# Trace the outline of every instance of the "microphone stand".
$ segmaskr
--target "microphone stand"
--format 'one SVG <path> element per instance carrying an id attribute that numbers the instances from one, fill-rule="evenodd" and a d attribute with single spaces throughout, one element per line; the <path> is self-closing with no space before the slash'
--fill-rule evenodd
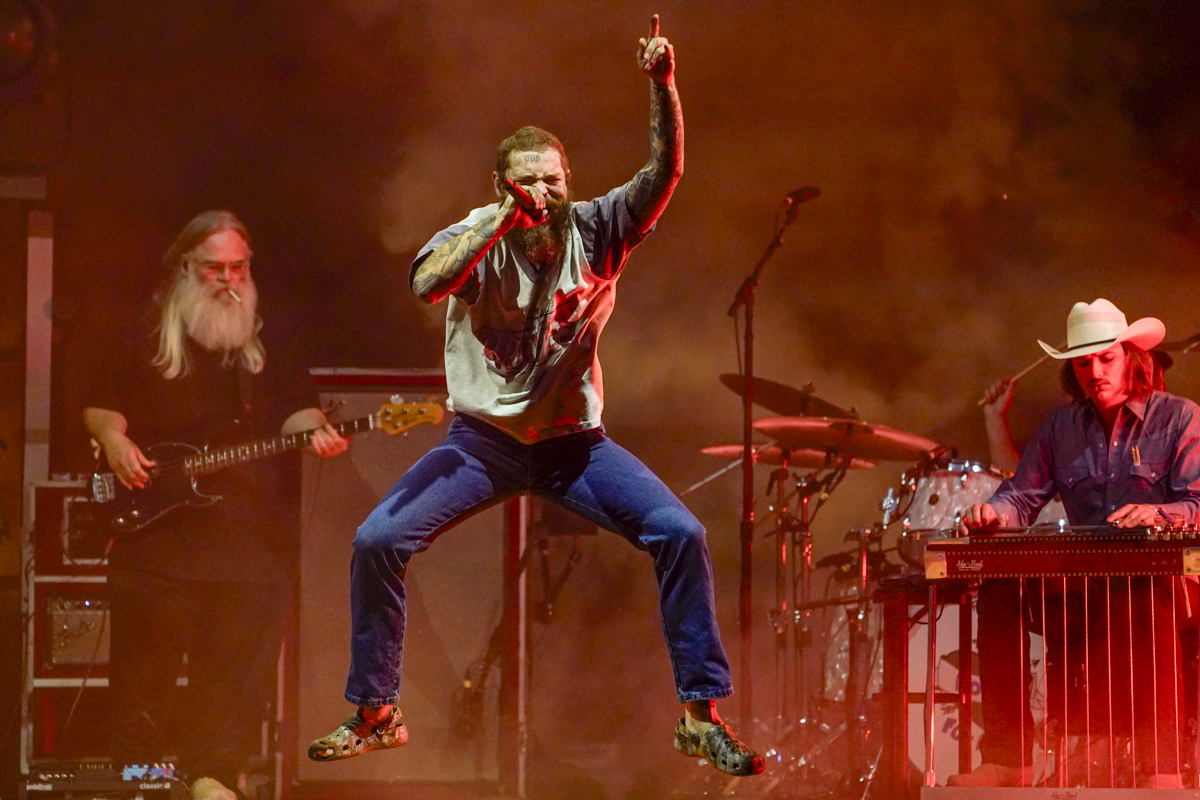
<path id="1" fill-rule="evenodd" d="M 751 665 L 752 623 L 752 564 L 754 521 L 754 452 L 752 442 L 754 317 L 755 289 L 760 282 L 763 269 L 774 253 L 783 243 L 783 234 L 794 221 L 798 211 L 798 202 L 789 195 L 783 218 L 765 252 L 752 271 L 741 284 L 727 313 L 731 317 L 736 317 L 739 308 L 745 307 L 744 354 L 745 391 L 743 397 L 743 502 L 740 535 L 741 570 L 739 592 L 740 672 L 741 685 L 740 724 L 744 727 L 752 722 L 753 684 Z"/>

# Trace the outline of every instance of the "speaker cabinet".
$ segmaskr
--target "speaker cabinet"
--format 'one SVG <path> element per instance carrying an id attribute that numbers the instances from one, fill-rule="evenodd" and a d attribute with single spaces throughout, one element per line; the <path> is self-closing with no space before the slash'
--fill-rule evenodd
<path id="1" fill-rule="evenodd" d="M 494 634 L 504 643 L 506 619 L 505 576 L 510 506 L 496 506 L 467 520 L 440 537 L 430 549 L 414 557 L 407 572 L 408 620 L 400 705 L 411 737 L 407 746 L 345 761 L 318 763 L 307 759 L 307 743 L 335 728 L 354 709 L 343 697 L 349 661 L 349 564 L 354 531 L 401 474 L 444 437 L 451 413 L 438 425 L 424 424 L 394 437 L 377 430 L 355 436 L 347 453 L 332 459 L 303 456 L 300 576 L 295 624 L 293 696 L 283 704 L 295 718 L 283 728 L 292 728 L 284 769 L 292 779 L 293 796 L 326 796 L 335 785 L 382 783 L 487 785 L 502 779 L 503 744 L 498 749 L 503 658 L 497 658 L 484 673 L 484 661 Z M 370 415 L 397 395 L 405 402 L 446 401 L 443 374 L 314 370 L 323 402 L 335 422 Z"/>

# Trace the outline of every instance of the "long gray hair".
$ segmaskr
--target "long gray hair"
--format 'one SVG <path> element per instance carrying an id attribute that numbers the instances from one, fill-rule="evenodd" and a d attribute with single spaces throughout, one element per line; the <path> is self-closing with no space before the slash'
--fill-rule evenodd
<path id="1" fill-rule="evenodd" d="M 187 282 L 191 279 L 186 268 L 186 257 L 211 236 L 225 230 L 231 230 L 239 234 L 249 247 L 251 239 L 247 228 L 235 214 L 226 210 L 210 210 L 201 213 L 192 219 L 178 235 L 164 256 L 164 261 L 169 277 L 155 294 L 155 303 L 160 312 L 159 321 L 155 330 L 158 340 L 158 351 L 152 363 L 167 380 L 184 376 L 190 371 L 186 345 L 187 332 L 182 307 L 182 300 Z M 231 365 L 236 361 L 251 374 L 260 373 L 265 363 L 265 350 L 258 334 L 262 326 L 262 320 L 256 317 L 252 333 L 242 347 L 225 355 L 225 366 Z"/>

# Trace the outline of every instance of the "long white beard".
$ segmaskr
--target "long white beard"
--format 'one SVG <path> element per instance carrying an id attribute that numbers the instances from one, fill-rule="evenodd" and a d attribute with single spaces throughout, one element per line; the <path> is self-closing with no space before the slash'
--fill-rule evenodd
<path id="1" fill-rule="evenodd" d="M 225 290 L 215 293 L 212 287 L 194 278 L 188 279 L 181 288 L 180 312 L 188 335 L 205 349 L 214 352 L 239 350 L 247 343 L 256 331 L 257 315 L 257 290 L 252 280 L 247 277 L 239 285 L 236 291 L 241 299 L 240 304 Z"/>

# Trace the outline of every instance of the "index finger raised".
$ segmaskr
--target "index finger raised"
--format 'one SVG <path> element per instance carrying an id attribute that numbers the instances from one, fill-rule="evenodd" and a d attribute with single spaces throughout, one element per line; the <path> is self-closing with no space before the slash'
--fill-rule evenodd
<path id="1" fill-rule="evenodd" d="M 650 23 L 650 29 L 649 40 L 659 36 L 660 25 L 659 14 L 656 13 L 652 15 Z"/>

